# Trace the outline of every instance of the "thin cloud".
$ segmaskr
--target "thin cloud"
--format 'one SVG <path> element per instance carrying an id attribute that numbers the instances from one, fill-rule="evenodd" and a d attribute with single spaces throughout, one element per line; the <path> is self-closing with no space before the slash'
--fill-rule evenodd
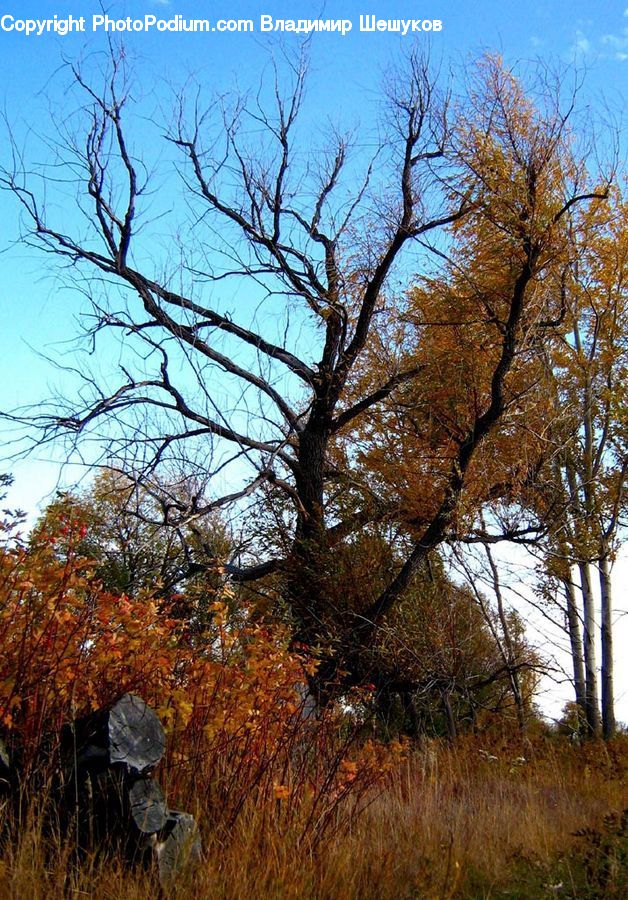
<path id="1" fill-rule="evenodd" d="M 570 55 L 577 58 L 581 58 L 590 55 L 593 49 L 591 42 L 581 30 L 576 30 L 576 37 L 574 42 L 570 48 Z"/>
<path id="2" fill-rule="evenodd" d="M 610 59 L 622 62 L 628 60 L 628 27 L 624 27 L 618 34 L 609 33 L 599 36 L 591 37 L 578 27 L 575 33 L 575 38 L 569 49 L 568 54 L 571 59 L 580 60 L 593 57 L 599 60 Z M 628 8 L 624 15 L 628 16 Z"/>
<path id="3" fill-rule="evenodd" d="M 608 48 L 615 59 L 622 61 L 628 60 L 628 28 L 624 28 L 620 35 L 607 34 L 602 37 L 601 41 L 604 46 Z M 628 9 L 625 14 L 628 13 Z"/>

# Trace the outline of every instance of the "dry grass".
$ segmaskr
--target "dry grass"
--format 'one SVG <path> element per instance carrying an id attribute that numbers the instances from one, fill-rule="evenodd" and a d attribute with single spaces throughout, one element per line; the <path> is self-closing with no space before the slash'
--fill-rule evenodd
<path id="1" fill-rule="evenodd" d="M 452 748 L 434 742 L 414 751 L 361 816 L 314 848 L 299 840 L 299 820 L 287 817 L 280 801 L 269 808 L 247 807 L 228 833 L 204 829 L 205 861 L 190 884 L 180 884 L 176 897 L 246 899 L 253 898 L 323 898 L 401 900 L 405 898 L 563 897 L 584 898 L 626 896 L 626 823 L 620 824 L 620 814 L 628 805 L 625 773 L 628 768 L 628 740 L 622 737 L 609 745 L 591 744 L 582 749 L 541 737 L 525 748 L 497 743 L 487 748 L 472 739 Z M 6 841 L 0 867 L 0 897 L 49 900 L 59 897 L 89 897 L 122 900 L 145 900 L 159 895 L 151 873 L 129 873 L 112 863 L 73 864 L 69 851 L 56 842 L 52 851 L 35 827 L 26 827 L 19 841 Z M 203 826 L 201 800 L 195 797 Z"/>

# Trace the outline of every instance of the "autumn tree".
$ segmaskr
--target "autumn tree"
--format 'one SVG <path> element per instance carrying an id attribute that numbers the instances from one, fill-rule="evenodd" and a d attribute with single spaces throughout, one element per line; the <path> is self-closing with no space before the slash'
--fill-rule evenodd
<path id="1" fill-rule="evenodd" d="M 624 200 L 615 193 L 611 210 L 591 212 L 578 224 L 579 254 L 571 273 L 570 325 L 574 343 L 566 341 L 566 350 L 573 358 L 567 362 L 568 378 L 562 383 L 566 401 L 573 400 L 580 417 L 577 439 L 568 445 L 564 459 L 564 467 L 573 519 L 572 552 L 581 567 L 583 596 L 585 600 L 585 650 L 593 625 L 585 567 L 593 562 L 598 570 L 600 599 L 602 663 L 602 723 L 604 735 L 609 738 L 615 731 L 613 673 L 611 568 L 619 545 L 621 517 L 626 508 L 626 479 L 628 472 L 628 432 L 626 428 L 626 389 L 628 369 L 626 282 L 627 264 L 626 213 Z"/>
<path id="2" fill-rule="evenodd" d="M 611 568 L 621 542 L 626 506 L 626 478 L 628 471 L 628 445 L 626 427 L 627 342 L 625 202 L 618 187 L 611 192 L 608 203 L 570 214 L 570 239 L 574 248 L 562 272 L 561 285 L 563 312 L 560 340 L 547 364 L 549 395 L 554 406 L 545 461 L 527 495 L 547 531 L 544 565 L 550 582 L 558 583 L 563 595 L 573 663 L 575 694 L 589 733 L 613 736 L 615 725 L 613 689 L 612 606 Z M 601 717 L 596 653 L 597 607 L 594 585 L 596 578 L 599 584 L 602 663 Z"/>
<path id="3" fill-rule="evenodd" d="M 176 527 L 227 506 L 240 508 L 262 491 L 289 504 L 290 541 L 283 556 L 251 559 L 232 573 L 243 583 L 277 572 L 294 622 L 295 639 L 322 650 L 316 685 L 321 699 L 368 676 L 369 647 L 429 556 L 452 531 L 464 528 L 465 510 L 501 489 L 505 467 L 492 465 L 497 440 L 507 441 L 528 409 L 541 351 L 561 313 L 558 270 L 570 253 L 569 230 L 576 209 L 606 200 L 610 174 L 587 173 L 585 160 L 575 155 L 570 108 L 546 79 L 533 96 L 497 58 L 483 59 L 459 98 L 431 71 L 425 59 L 415 52 L 387 79 L 384 139 L 368 161 L 359 142 L 334 134 L 304 154 L 300 118 L 304 102 L 305 66 L 300 58 L 252 98 L 221 96 L 204 110 L 195 91 L 186 90 L 162 136 L 175 156 L 190 221 L 176 220 L 182 206 L 169 207 L 170 254 L 154 254 L 165 224 L 150 228 L 151 176 L 122 56 L 114 59 L 103 83 L 73 66 L 73 89 L 80 97 L 75 115 L 65 117 L 49 168 L 39 180 L 17 151 L 1 182 L 21 206 L 24 239 L 71 266 L 91 300 L 90 338 L 105 351 L 112 333 L 125 336 L 120 366 L 101 381 L 91 373 L 79 398 L 32 414 L 41 441 L 97 439 L 114 462 L 138 482 L 176 461 L 206 481 L 209 491 L 192 495 L 186 508 L 164 504 L 164 523 Z M 331 603 L 325 588 L 341 557 L 370 523 L 402 519 L 408 538 L 406 551 L 358 617 L 344 604 Z M 50 197 L 60 167 L 75 177 L 76 219 L 59 219 Z M 420 271 L 418 289 L 408 298 L 394 293 L 394 277 Z M 508 475 L 520 478 L 521 462 L 509 457 Z"/>
<path id="4" fill-rule="evenodd" d="M 105 469 L 97 473 L 92 483 L 80 490 L 60 492 L 46 508 L 31 533 L 30 542 L 38 542 L 42 533 L 54 535 L 57 555 L 64 559 L 70 547 L 83 558 L 91 561 L 96 575 L 105 591 L 135 598 L 146 592 L 168 604 L 168 609 L 200 628 L 229 568 L 229 559 L 233 550 L 225 524 L 215 515 L 206 516 L 200 522 L 192 520 L 172 529 L 163 525 L 163 505 L 168 497 L 170 504 L 184 496 L 188 498 L 191 485 L 187 480 L 182 484 L 138 484 L 121 473 Z M 83 535 L 77 538 L 77 528 L 81 529 Z M 172 597 L 176 595 L 177 601 L 174 607 Z"/>

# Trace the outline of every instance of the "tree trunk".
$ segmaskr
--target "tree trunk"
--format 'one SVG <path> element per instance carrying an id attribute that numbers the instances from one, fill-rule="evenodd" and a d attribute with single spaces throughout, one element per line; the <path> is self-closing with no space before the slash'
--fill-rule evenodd
<path id="1" fill-rule="evenodd" d="M 602 701 L 602 718 L 603 734 L 606 739 L 610 738 L 615 734 L 616 726 L 614 707 L 613 664 L 612 600 L 611 576 L 608 556 L 604 555 L 600 560 L 599 567 L 601 602 L 601 646 L 602 658 L 601 679 Z"/>
<path id="2" fill-rule="evenodd" d="M 335 609 L 330 609 L 327 593 L 331 556 L 329 552 L 324 512 L 324 492 L 325 470 L 330 433 L 328 424 L 332 412 L 319 400 L 299 438 L 298 469 L 296 484 L 300 508 L 290 559 L 287 566 L 286 596 L 296 624 L 293 634 L 295 643 L 321 647 L 324 651 L 317 671 L 308 680 L 308 690 L 317 707 L 322 708 L 335 696 L 339 662 L 347 655 L 346 641 L 342 629 L 343 623 L 334 618 Z"/>
<path id="3" fill-rule="evenodd" d="M 448 738 L 451 743 L 455 743 L 457 736 L 457 726 L 454 714 L 452 708 L 449 693 L 444 689 L 441 694 L 442 703 L 445 714 L 446 722 L 447 726 Z"/>
<path id="4" fill-rule="evenodd" d="M 287 588 L 290 605 L 299 624 L 297 640 L 307 643 L 316 643 L 317 623 L 320 623 L 321 598 L 317 583 L 320 576 L 325 547 L 325 529 L 323 503 L 324 467 L 329 436 L 318 424 L 309 422 L 299 439 L 299 466 L 296 486 L 300 504 L 300 510 L 292 550 L 292 560 L 288 567 L 289 577 Z"/>
<path id="5" fill-rule="evenodd" d="M 300 436 L 298 460 L 299 470 L 296 482 L 297 491 L 302 508 L 297 527 L 296 541 L 315 539 L 324 526 L 323 519 L 324 470 L 329 440 L 329 431 L 320 421 L 310 421 Z M 321 412 L 317 418 L 323 417 Z"/>
<path id="6" fill-rule="evenodd" d="M 577 468 L 572 458 L 566 457 L 566 471 L 574 517 L 574 535 L 579 558 L 578 563 L 583 599 L 585 687 L 585 703 L 587 730 L 590 735 L 598 735 L 601 731 L 595 646 L 595 629 L 594 600 L 591 587 L 590 564 L 582 549 L 587 546 L 587 529 L 592 520 L 593 502 L 594 433 L 592 384 L 589 370 L 585 368 L 582 402 L 582 420 L 584 443 L 580 464 Z M 575 348 L 580 356 L 584 354 L 578 323 L 576 320 L 573 331 Z"/>
<path id="7" fill-rule="evenodd" d="M 595 645 L 595 628 L 594 601 L 591 584 L 590 567 L 589 562 L 578 562 L 583 599 L 584 619 L 583 637 L 585 673 L 585 706 L 587 729 L 590 736 L 600 735 L 601 730 L 601 723 L 597 682 L 597 671 Z"/>
<path id="8" fill-rule="evenodd" d="M 569 578 L 563 582 L 566 599 L 566 609 L 574 678 L 574 683 L 576 702 L 584 718 L 586 714 L 586 701 L 585 678 L 581 624 L 573 581 Z"/>

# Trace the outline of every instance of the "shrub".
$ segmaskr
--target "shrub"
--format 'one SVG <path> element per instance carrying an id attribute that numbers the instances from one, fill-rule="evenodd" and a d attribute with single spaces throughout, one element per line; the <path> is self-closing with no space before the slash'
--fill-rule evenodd
<path id="1" fill-rule="evenodd" d="M 216 827 L 231 825 L 248 803 L 266 806 L 288 825 L 299 807 L 304 834 L 317 838 L 342 819 L 338 809 L 347 800 L 345 815 L 354 815 L 367 788 L 384 775 L 401 754 L 401 744 L 386 748 L 371 742 L 357 748 L 358 726 L 336 709 L 310 719 L 303 714 L 303 686 L 316 663 L 290 649 L 287 628 L 262 623 L 240 603 L 234 603 L 229 584 L 224 579 L 217 589 L 215 573 L 202 604 L 212 613 L 203 631 L 195 627 L 193 611 L 184 620 L 172 613 L 182 602 L 181 594 L 163 601 L 144 591 L 132 598 L 104 590 L 91 561 L 77 551 L 85 537 L 86 525 L 73 515 L 60 515 L 55 527 L 34 532 L 29 542 L 21 541 L 6 525 L 0 555 L 0 642 L 4 651 L 0 669 L 0 722 L 7 744 L 19 763 L 25 785 L 54 765 L 55 751 L 63 725 L 82 715 L 109 704 L 126 691 L 137 694 L 157 710 L 170 738 L 160 777 L 171 797 L 189 806 L 192 801 L 203 819 Z"/>

